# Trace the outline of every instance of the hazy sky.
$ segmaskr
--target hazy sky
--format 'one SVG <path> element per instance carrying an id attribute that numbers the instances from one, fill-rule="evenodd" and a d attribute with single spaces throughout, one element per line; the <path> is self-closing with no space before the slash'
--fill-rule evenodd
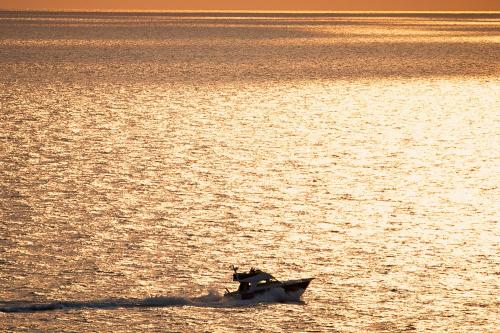
<path id="1" fill-rule="evenodd" d="M 491 10 L 500 11 L 500 0 L 245 0 L 124 0 L 0 0 L 0 8 L 7 9 L 57 9 L 62 10 L 79 9 L 90 10 L 94 9 L 101 10 L 131 10 L 135 9 L 148 10 L 333 10 L 453 10 Z"/>

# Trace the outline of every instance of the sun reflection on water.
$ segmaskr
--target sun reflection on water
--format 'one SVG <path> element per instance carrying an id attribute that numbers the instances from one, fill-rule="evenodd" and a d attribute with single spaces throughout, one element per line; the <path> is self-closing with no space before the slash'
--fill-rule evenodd
<path id="1" fill-rule="evenodd" d="M 45 18 L 35 26 L 17 22 L 10 28 L 0 16 L 5 33 L 0 40 L 0 108 L 1 253 L 0 308 L 9 300 L 49 303 L 55 300 L 76 300 L 76 307 L 55 324 L 49 315 L 39 314 L 43 322 L 9 313 L 4 315 L 14 328 L 25 322 L 40 329 L 103 330 L 125 331 L 135 329 L 197 330 L 201 320 L 217 330 L 243 331 L 250 320 L 255 330 L 296 331 L 338 330 L 347 332 L 420 330 L 425 331 L 493 331 L 497 328 L 498 204 L 498 93 L 498 20 L 478 18 L 465 22 L 448 19 L 402 18 L 309 18 L 251 21 L 222 18 L 213 19 L 161 17 L 133 18 Z M 150 295 L 186 299 L 231 286 L 229 264 L 262 267 L 281 278 L 316 277 L 304 296 L 305 304 L 267 304 L 242 308 L 195 307 L 123 308 L 103 311 L 107 303 L 81 301 L 123 298 L 136 301 Z M 80 314 L 89 319 L 84 322 L 72 320 Z M 97 303 L 93 312 L 84 306 Z M 132 21 L 132 29 L 120 31 Z"/>

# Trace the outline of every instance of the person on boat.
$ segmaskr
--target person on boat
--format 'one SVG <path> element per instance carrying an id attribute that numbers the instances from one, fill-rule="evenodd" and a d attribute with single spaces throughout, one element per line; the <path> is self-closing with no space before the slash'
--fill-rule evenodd
<path id="1" fill-rule="evenodd" d="M 247 282 L 241 282 L 239 288 L 238 287 L 238 292 L 245 292 L 249 290 L 249 283 Z"/>

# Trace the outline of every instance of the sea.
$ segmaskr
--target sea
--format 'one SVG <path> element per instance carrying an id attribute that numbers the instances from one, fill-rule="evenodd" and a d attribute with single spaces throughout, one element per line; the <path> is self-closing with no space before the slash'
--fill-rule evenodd
<path id="1" fill-rule="evenodd" d="M 0 11 L 0 332 L 498 332 L 500 325 L 500 13 L 289 13 L 267 12 L 32 12 Z M 245 302 L 224 298 L 224 289 L 236 290 L 231 264 L 243 271 L 258 267 L 280 279 L 315 278 L 300 299 L 273 292 Z"/>

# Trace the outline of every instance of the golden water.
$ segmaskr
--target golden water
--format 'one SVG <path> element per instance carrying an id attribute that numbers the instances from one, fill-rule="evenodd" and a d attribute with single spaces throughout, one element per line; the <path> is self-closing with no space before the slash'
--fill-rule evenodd
<path id="1" fill-rule="evenodd" d="M 0 331 L 161 331 L 165 332 L 310 331 L 372 332 L 376 331 L 493 332 L 499 327 L 499 249 L 500 15 L 352 15 L 159 14 L 5 13 L 0 15 Z M 219 296 L 225 287 L 232 288 L 230 264 L 260 267 L 280 278 L 316 277 L 299 303 L 257 302 L 228 303 Z"/>

